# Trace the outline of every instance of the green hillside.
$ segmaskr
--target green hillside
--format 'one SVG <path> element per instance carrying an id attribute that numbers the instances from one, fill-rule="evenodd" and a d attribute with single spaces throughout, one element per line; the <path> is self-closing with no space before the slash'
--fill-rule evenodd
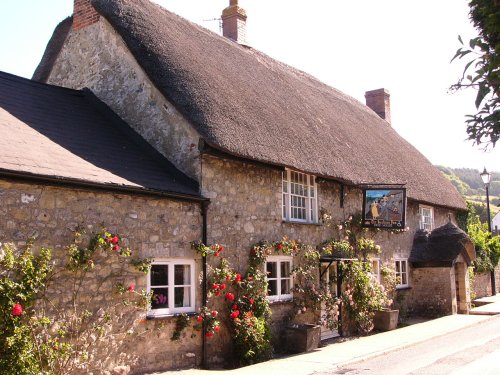
<path id="1" fill-rule="evenodd" d="M 475 205 L 477 213 L 480 215 L 482 221 L 487 222 L 486 205 L 486 194 L 484 186 L 480 176 L 481 171 L 475 169 L 465 168 L 451 168 L 440 166 L 437 167 L 447 179 L 448 178 L 461 194 L 465 196 L 466 200 L 471 201 Z M 500 207 L 497 206 L 500 204 L 500 172 L 490 172 L 492 173 L 489 191 L 490 195 L 490 202 L 491 216 L 493 217 L 496 213 L 500 211 Z"/>

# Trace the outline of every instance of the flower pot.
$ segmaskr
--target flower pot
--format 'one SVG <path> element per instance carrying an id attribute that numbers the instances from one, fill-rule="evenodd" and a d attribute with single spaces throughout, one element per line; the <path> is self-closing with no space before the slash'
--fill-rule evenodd
<path id="1" fill-rule="evenodd" d="M 286 346 L 287 352 L 294 353 L 308 352 L 314 350 L 318 347 L 320 342 L 321 328 L 319 325 L 309 324 L 295 324 L 285 328 L 284 338 L 284 342 Z"/>
<path id="2" fill-rule="evenodd" d="M 374 328 L 381 331 L 387 331 L 396 329 L 398 322 L 399 310 L 384 309 L 375 312 L 374 319 Z"/>

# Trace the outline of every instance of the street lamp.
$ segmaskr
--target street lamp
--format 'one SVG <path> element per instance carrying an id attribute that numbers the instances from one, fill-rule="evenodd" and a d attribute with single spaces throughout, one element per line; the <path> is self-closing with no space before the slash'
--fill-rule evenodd
<path id="1" fill-rule="evenodd" d="M 485 187 L 486 193 L 487 211 L 488 229 L 490 233 L 490 237 L 492 232 L 491 223 L 491 216 L 489 198 L 489 186 L 491 178 L 491 174 L 484 168 L 483 172 L 480 175 Z M 495 272 L 493 268 L 490 273 L 492 292 L 492 296 L 496 295 L 496 291 Z"/>

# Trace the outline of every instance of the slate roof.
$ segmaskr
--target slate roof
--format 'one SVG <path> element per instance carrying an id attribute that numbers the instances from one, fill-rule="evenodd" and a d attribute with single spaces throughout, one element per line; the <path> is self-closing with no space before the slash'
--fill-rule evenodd
<path id="1" fill-rule="evenodd" d="M 430 233 L 424 230 L 418 230 L 415 235 L 412 249 L 409 260 L 414 267 L 451 267 L 454 263 L 459 255 L 463 255 L 468 266 L 475 258 L 475 250 L 472 242 L 466 233 L 450 222 L 440 227 L 435 229 Z"/>
<path id="2" fill-rule="evenodd" d="M 79 91 L 43 84 L 2 72 L 0 72 L 0 174 L 43 177 L 66 181 L 97 184 L 111 188 L 116 187 L 128 188 L 143 191 L 170 193 L 199 200 L 198 185 L 179 171 L 166 159 L 156 151 L 105 105 L 101 102 L 88 90 Z"/>
<path id="3" fill-rule="evenodd" d="M 123 39 L 137 61 L 157 87 L 195 127 L 209 146 L 232 155 L 282 167 L 289 167 L 352 185 L 369 184 L 406 184 L 408 198 L 441 206 L 462 209 L 466 208 L 464 200 L 452 185 L 427 159 L 370 109 L 351 97 L 321 82 L 312 76 L 279 62 L 252 48 L 240 45 L 192 23 L 147 0 L 91 0 L 94 6 L 100 14 L 106 18 Z M 49 45 L 47 51 L 56 48 Z"/>

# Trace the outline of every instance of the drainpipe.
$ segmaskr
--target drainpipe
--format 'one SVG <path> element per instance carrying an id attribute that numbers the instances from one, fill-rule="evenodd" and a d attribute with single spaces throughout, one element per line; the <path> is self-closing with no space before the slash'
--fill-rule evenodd
<path id="1" fill-rule="evenodd" d="M 204 201 L 201 203 L 202 227 L 202 242 L 205 246 L 208 241 L 208 230 L 207 217 L 208 207 L 210 203 L 209 201 Z M 207 283 L 207 260 L 206 256 L 202 256 L 202 306 L 206 307 L 208 302 Z M 206 350 L 206 324 L 204 319 L 202 326 L 202 369 L 208 369 Z"/>

